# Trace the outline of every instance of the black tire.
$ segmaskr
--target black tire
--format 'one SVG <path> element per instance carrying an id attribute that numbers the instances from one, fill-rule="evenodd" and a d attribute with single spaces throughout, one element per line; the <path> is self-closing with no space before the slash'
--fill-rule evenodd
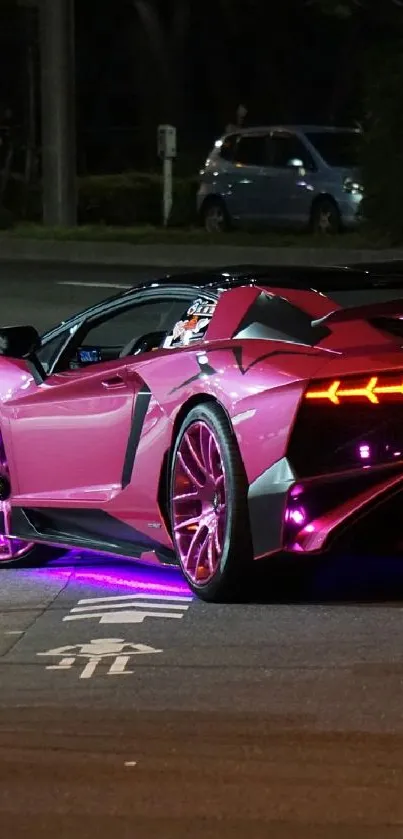
<path id="1" fill-rule="evenodd" d="M 335 235 L 341 232 L 341 218 L 339 209 L 335 201 L 329 197 L 324 197 L 316 200 L 313 205 L 311 215 L 311 228 L 313 233 L 323 235 Z"/>
<path id="2" fill-rule="evenodd" d="M 202 223 L 206 231 L 211 234 L 217 234 L 227 232 L 231 226 L 229 213 L 223 200 L 219 198 L 212 198 L 207 199 L 201 210 L 201 217 Z"/>
<path id="3" fill-rule="evenodd" d="M 203 600 L 213 602 L 225 602 L 238 600 L 244 587 L 253 557 L 247 500 L 247 481 L 237 442 L 224 412 L 219 406 L 213 403 L 203 403 L 193 408 L 185 418 L 176 439 L 171 464 L 169 502 L 173 540 L 184 576 L 194 593 Z M 204 423 L 213 434 L 219 450 L 225 482 L 226 518 L 222 551 L 217 570 L 209 581 L 197 583 L 189 576 L 182 562 L 175 535 L 174 527 L 173 484 L 178 451 L 185 433 L 196 423 Z"/>

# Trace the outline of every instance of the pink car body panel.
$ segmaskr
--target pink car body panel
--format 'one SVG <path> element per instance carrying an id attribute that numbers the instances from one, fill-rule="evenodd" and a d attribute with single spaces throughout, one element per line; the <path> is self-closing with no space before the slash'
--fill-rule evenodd
<path id="1" fill-rule="evenodd" d="M 172 449 L 181 416 L 200 399 L 212 398 L 224 408 L 237 439 L 250 488 L 286 458 L 291 434 L 307 384 L 316 380 L 362 373 L 372 370 L 403 370 L 399 343 L 359 319 L 352 334 L 351 324 L 337 323 L 317 347 L 285 341 L 233 337 L 246 312 L 263 291 L 256 286 L 230 289 L 222 294 L 203 340 L 185 347 L 145 353 L 137 359 L 128 358 L 52 375 L 38 386 L 25 362 L 2 358 L 0 365 L 1 430 L 12 476 L 12 505 L 19 509 L 98 509 L 166 548 L 173 549 L 166 512 L 161 507 L 160 495 L 167 455 Z M 315 550 L 323 548 L 331 531 L 361 506 L 357 495 L 318 518 L 318 528 L 295 538 L 295 550 Z M 338 308 L 333 300 L 311 291 L 297 291 L 272 288 L 264 292 L 282 296 L 314 318 L 322 318 Z M 132 470 L 126 462 L 133 419 L 143 396 L 144 411 L 139 438 L 134 448 Z M 282 548 L 284 531 L 282 518 L 273 549 L 257 538 L 255 556 L 263 556 Z M 397 481 L 395 472 L 364 493 L 366 502 Z M 285 486 L 279 510 L 284 511 L 288 489 L 294 483 L 291 478 L 277 481 Z M 130 477 L 127 483 L 121 478 L 126 468 Z"/>

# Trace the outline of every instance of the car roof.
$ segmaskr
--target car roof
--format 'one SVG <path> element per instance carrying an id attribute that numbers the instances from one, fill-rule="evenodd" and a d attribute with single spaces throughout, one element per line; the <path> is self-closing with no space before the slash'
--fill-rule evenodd
<path id="1" fill-rule="evenodd" d="M 41 338 L 49 341 L 62 329 L 72 325 L 83 318 L 101 314 L 102 310 L 121 304 L 134 302 L 139 292 L 158 289 L 166 291 L 180 288 L 194 290 L 195 296 L 201 293 L 218 294 L 221 290 L 251 285 L 318 292 L 325 294 L 338 291 L 365 290 L 380 288 L 403 288 L 403 263 L 384 262 L 378 266 L 315 266 L 285 265 L 257 266 L 243 265 L 224 267 L 195 271 L 190 270 L 167 275 L 154 279 L 148 279 L 78 312 L 45 332 Z"/>
<path id="2" fill-rule="evenodd" d="M 230 136 L 236 134 L 248 136 L 258 133 L 275 131 L 287 133 L 287 132 L 311 133 L 326 133 L 333 134 L 342 133 L 361 134 L 362 132 L 360 128 L 352 126 L 332 126 L 308 124 L 295 125 L 279 124 L 273 125 L 264 125 L 245 127 L 241 128 L 226 132 L 224 136 Z"/>
<path id="3" fill-rule="evenodd" d="M 320 291 L 324 293 L 331 290 L 355 290 L 391 286 L 401 286 L 403 282 L 403 263 L 384 262 L 377 265 L 326 266 L 280 265 L 262 266 L 242 265 L 194 271 L 185 271 L 166 275 L 157 279 L 151 279 L 133 286 L 123 293 L 116 295 L 114 299 L 135 295 L 140 289 L 155 288 L 167 289 L 171 286 L 194 286 L 196 290 L 209 288 L 213 291 L 221 289 L 253 284 L 288 289 Z"/>

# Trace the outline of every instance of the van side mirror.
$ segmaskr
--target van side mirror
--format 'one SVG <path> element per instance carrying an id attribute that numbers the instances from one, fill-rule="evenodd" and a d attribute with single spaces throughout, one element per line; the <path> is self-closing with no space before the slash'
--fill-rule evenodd
<path id="1" fill-rule="evenodd" d="M 304 164 L 301 158 L 291 158 L 287 163 L 287 167 L 290 168 L 304 168 Z"/>

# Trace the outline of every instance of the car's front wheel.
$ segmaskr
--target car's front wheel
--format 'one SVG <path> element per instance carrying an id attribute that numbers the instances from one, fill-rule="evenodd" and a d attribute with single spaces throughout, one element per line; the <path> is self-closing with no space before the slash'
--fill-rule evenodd
<path id="1" fill-rule="evenodd" d="M 173 539 L 182 570 L 192 590 L 202 599 L 210 601 L 226 601 L 238 598 L 243 583 L 252 557 L 247 501 L 247 483 L 237 443 L 223 410 L 215 403 L 203 403 L 190 410 L 179 431 L 174 448 L 171 471 L 170 492 L 170 513 Z"/>
<path id="2" fill-rule="evenodd" d="M 46 563 L 53 554 L 52 550 L 47 546 L 42 546 L 13 537 L 11 530 L 11 504 L 8 498 L 0 502 L 0 568 L 7 568 L 19 565 L 23 566 L 32 565 L 42 565 Z M 9 468 L 2 438 L 0 433 L 0 487 L 3 492 L 10 484 L 10 479 Z"/>

